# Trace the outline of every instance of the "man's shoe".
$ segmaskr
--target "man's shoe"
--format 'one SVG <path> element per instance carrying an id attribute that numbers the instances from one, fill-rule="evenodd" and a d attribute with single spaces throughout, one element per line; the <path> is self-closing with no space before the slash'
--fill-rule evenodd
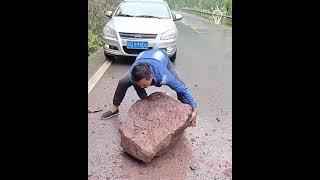
<path id="1" fill-rule="evenodd" d="M 106 120 L 115 116 L 119 114 L 119 110 L 115 111 L 114 113 L 110 110 L 108 110 L 108 111 L 102 114 L 101 116 L 101 120 Z"/>

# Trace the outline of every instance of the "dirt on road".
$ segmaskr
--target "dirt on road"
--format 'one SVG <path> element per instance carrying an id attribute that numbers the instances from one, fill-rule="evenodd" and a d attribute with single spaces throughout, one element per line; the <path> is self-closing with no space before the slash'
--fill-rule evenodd
<path id="1" fill-rule="evenodd" d="M 105 76 L 89 96 L 89 108 L 94 109 L 104 109 L 94 113 L 88 113 L 88 147 L 89 151 L 88 168 L 88 180 L 101 179 L 196 179 L 231 179 L 232 175 L 232 167 L 231 151 L 232 147 L 231 130 L 231 113 L 220 107 L 214 108 L 210 119 L 206 118 L 202 118 L 201 109 L 197 121 L 197 126 L 187 128 L 179 142 L 167 153 L 154 159 L 151 163 L 146 164 L 132 157 L 123 151 L 120 145 L 120 135 L 118 131 L 120 123 L 124 118 L 130 107 L 138 98 L 133 88 L 128 89 L 126 97 L 120 108 L 120 115 L 111 119 L 103 121 L 100 118 L 101 114 L 110 108 L 113 92 L 107 89 L 107 85 L 115 88 L 117 83 L 110 74 L 106 73 Z M 166 87 L 159 88 L 151 87 L 147 89 L 148 95 L 152 92 L 159 91 L 165 92 L 169 95 L 174 96 L 174 92 Z"/>

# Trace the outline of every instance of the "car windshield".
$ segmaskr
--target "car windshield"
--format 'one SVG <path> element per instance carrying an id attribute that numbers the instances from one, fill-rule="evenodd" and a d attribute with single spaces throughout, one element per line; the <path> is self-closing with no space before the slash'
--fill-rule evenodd
<path id="1" fill-rule="evenodd" d="M 168 9 L 166 5 L 164 3 L 152 2 L 126 2 L 122 3 L 115 14 L 115 16 L 134 17 L 153 18 L 164 19 L 168 19 L 170 18 L 170 14 Z"/>

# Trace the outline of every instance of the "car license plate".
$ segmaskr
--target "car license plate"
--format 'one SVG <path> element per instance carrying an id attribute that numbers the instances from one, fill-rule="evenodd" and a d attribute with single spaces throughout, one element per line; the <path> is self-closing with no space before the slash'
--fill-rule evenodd
<path id="1" fill-rule="evenodd" d="M 127 41 L 127 48 L 130 49 L 148 49 L 148 42 L 134 41 Z"/>

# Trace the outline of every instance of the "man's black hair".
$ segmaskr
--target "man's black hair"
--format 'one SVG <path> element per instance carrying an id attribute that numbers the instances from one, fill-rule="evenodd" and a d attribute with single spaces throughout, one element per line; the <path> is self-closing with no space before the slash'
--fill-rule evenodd
<path id="1" fill-rule="evenodd" d="M 134 66 L 131 73 L 132 77 L 132 80 L 135 82 L 139 82 L 141 79 L 146 78 L 144 79 L 149 80 L 151 77 L 151 72 L 150 65 L 147 63 L 138 63 L 138 64 Z"/>

